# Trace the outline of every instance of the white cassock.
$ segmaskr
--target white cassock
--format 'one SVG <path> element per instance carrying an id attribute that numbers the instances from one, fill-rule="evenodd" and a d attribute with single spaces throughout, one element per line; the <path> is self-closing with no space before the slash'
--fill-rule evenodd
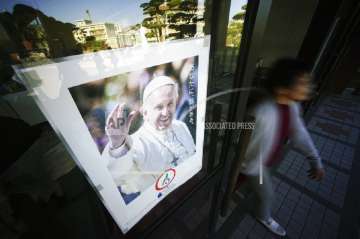
<path id="1" fill-rule="evenodd" d="M 155 129 L 145 122 L 135 133 L 130 136 L 126 144 L 116 149 L 111 149 L 109 143 L 105 148 L 102 156 L 107 162 L 108 168 L 118 187 L 121 187 L 122 192 L 128 194 L 143 191 L 155 182 L 162 172 L 172 167 L 176 166 L 194 154 L 196 149 L 193 139 L 186 124 L 181 121 L 174 120 L 168 129 L 161 131 Z"/>

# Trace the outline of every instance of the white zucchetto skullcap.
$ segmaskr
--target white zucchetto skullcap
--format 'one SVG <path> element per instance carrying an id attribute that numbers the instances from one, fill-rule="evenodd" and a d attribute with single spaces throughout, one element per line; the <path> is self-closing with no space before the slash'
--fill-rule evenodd
<path id="1" fill-rule="evenodd" d="M 142 99 L 143 105 L 145 101 L 149 96 L 149 95 L 157 89 L 163 86 L 167 85 L 171 85 L 176 86 L 176 82 L 174 80 L 167 76 L 160 76 L 156 77 L 147 84 L 144 90 L 143 95 L 143 101 Z"/>

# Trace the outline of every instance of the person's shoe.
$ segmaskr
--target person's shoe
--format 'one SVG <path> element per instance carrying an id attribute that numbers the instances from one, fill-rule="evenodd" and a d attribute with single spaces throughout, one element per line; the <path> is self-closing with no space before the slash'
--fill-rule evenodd
<path id="1" fill-rule="evenodd" d="M 272 218 L 271 217 L 267 220 L 263 220 L 258 218 L 256 219 L 272 232 L 277 235 L 280 236 L 285 236 L 286 234 L 286 233 L 285 229 Z"/>

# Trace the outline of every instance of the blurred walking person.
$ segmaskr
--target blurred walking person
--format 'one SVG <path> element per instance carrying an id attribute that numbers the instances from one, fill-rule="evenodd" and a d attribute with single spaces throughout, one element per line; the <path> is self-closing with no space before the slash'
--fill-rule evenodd
<path id="1" fill-rule="evenodd" d="M 274 233 L 280 236 L 285 236 L 287 231 L 278 223 L 274 219 L 271 215 L 272 203 L 274 195 L 271 176 L 271 171 L 281 158 L 281 152 L 284 144 L 289 139 L 293 146 L 303 153 L 308 160 L 310 167 L 309 176 L 315 180 L 320 180 L 325 174 L 319 153 L 318 153 L 301 117 L 300 107 L 299 103 L 309 99 L 311 91 L 311 78 L 310 71 L 304 63 L 295 59 L 286 58 L 276 61 L 270 70 L 266 84 L 267 97 L 249 109 L 249 115 L 255 119 L 255 127 L 251 134 L 240 168 L 241 176 L 246 177 L 251 188 L 256 193 L 256 208 L 255 215 L 257 220 Z"/>

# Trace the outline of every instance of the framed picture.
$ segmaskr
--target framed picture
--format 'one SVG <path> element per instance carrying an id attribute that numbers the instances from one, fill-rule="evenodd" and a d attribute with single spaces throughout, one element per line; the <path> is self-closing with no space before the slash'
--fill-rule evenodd
<path id="1" fill-rule="evenodd" d="M 200 38 L 145 45 L 136 47 L 103 51 L 60 59 L 55 63 L 15 70 L 24 83 L 47 119 L 59 136 L 78 165 L 86 175 L 106 207 L 124 233 L 130 229 L 150 210 L 175 189 L 185 183 L 202 168 L 202 164 L 208 72 L 209 50 L 210 36 Z"/>

